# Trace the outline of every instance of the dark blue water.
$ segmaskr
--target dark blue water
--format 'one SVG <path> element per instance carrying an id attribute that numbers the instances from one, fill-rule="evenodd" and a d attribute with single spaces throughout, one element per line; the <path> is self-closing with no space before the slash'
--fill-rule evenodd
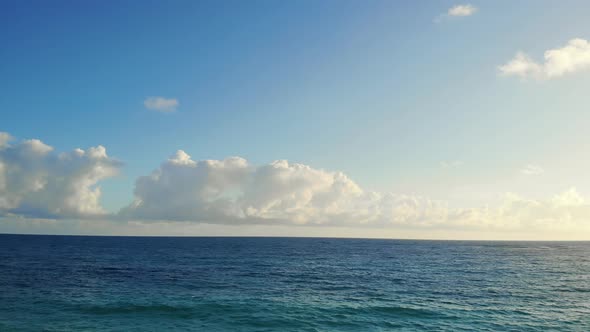
<path id="1" fill-rule="evenodd" d="M 464 242 L 286 238 L 163 238 L 28 236 L 0 235 L 0 331 L 160 331 L 183 330 L 219 331 L 577 331 L 590 331 L 590 243 Z"/>

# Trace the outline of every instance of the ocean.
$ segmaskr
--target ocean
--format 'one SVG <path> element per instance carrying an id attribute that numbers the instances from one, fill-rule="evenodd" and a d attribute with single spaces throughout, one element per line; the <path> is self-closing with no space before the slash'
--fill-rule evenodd
<path id="1" fill-rule="evenodd" d="M 306 238 L 119 237 L 0 235 L 0 331 L 433 331 L 590 331 L 590 242 L 496 242 L 385 240 Z"/>

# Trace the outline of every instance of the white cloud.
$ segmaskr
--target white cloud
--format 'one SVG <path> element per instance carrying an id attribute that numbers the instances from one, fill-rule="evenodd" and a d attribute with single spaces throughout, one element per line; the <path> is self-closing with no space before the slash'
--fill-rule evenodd
<path id="1" fill-rule="evenodd" d="M 542 76 L 543 69 L 540 65 L 535 62 L 527 55 L 522 52 L 517 52 L 514 58 L 505 64 L 498 67 L 501 75 L 508 76 L 518 76 L 524 79 L 529 77 L 533 77 L 537 78 Z"/>
<path id="2" fill-rule="evenodd" d="M 548 79 L 557 78 L 570 73 L 585 71 L 590 69 L 590 44 L 586 39 L 576 38 L 570 40 L 566 45 L 560 48 L 551 49 L 544 52 L 544 63 L 538 63 L 523 52 L 517 52 L 516 56 L 505 64 L 498 67 L 500 74 L 504 76 L 517 76 L 523 79 L 531 78 L 540 79 Z"/>
<path id="3" fill-rule="evenodd" d="M 149 97 L 144 100 L 144 106 L 148 109 L 164 113 L 168 113 L 175 112 L 179 104 L 178 100 L 174 98 L 154 97 Z"/>
<path id="4" fill-rule="evenodd" d="M 434 19 L 434 23 L 439 23 L 446 19 L 450 18 L 459 17 L 465 17 L 470 16 L 474 14 L 478 11 L 478 8 L 470 4 L 464 4 L 462 5 L 456 5 L 448 9 L 446 13 L 441 14 Z"/>
<path id="5" fill-rule="evenodd" d="M 585 229 L 590 232 L 590 205 L 573 189 L 548 201 L 529 200 L 514 194 L 506 194 L 499 207 L 450 208 L 447 203 L 413 195 L 374 192 L 365 190 L 342 173 L 327 171 L 281 160 L 255 167 L 242 158 L 234 157 L 223 160 L 193 161 L 184 151 L 179 151 L 150 175 L 139 178 L 136 184 L 135 201 L 121 211 L 119 217 L 131 220 L 151 220 L 159 222 L 164 220 L 232 224 L 301 225 L 361 227 L 425 228 L 434 229 L 521 230 L 535 231 L 541 229 Z"/>
<path id="6" fill-rule="evenodd" d="M 459 160 L 454 160 L 450 161 L 444 161 L 440 162 L 440 166 L 444 168 L 456 168 L 461 166 L 465 163 L 463 161 Z"/>
<path id="7" fill-rule="evenodd" d="M 1 149 L 7 146 L 8 146 L 9 141 L 13 138 L 7 133 L 5 132 L 0 132 L 0 149 Z"/>
<path id="8" fill-rule="evenodd" d="M 129 206 L 121 211 L 121 215 L 129 218 L 148 219 L 203 221 L 208 220 L 213 222 L 218 218 L 237 213 L 236 211 L 225 211 L 234 207 L 230 200 L 232 191 L 241 188 L 247 180 L 249 166 L 245 160 L 237 157 L 229 158 L 222 161 L 210 160 L 198 162 L 193 161 L 184 151 L 179 150 L 175 155 L 161 165 L 161 167 L 150 175 L 141 177 L 137 179 L 134 193 L 136 197 L 135 201 Z"/>
<path id="9" fill-rule="evenodd" d="M 115 214 L 106 212 L 100 205 L 99 182 L 116 174 L 122 165 L 108 156 L 104 147 L 98 146 L 86 150 L 78 149 L 65 153 L 56 153 L 52 147 L 38 140 L 25 140 L 10 144 L 8 134 L 0 134 L 4 138 L 0 153 L 0 217 L 16 220 L 52 219 L 77 220 L 77 227 L 90 227 L 97 219 L 124 228 L 133 223 L 160 225 L 159 229 L 168 223 L 227 225 L 256 225 L 260 227 L 291 226 L 338 227 L 392 230 L 468 231 L 531 234 L 553 234 L 556 230 L 573 234 L 590 234 L 590 201 L 573 188 L 546 200 L 528 199 L 512 193 L 505 194 L 499 205 L 461 208 L 450 207 L 448 203 L 418 196 L 365 190 L 342 173 L 313 168 L 306 165 L 280 160 L 264 165 L 256 166 L 239 157 L 230 157 L 223 160 L 193 160 L 186 152 L 179 150 L 150 174 L 136 179 L 133 202 Z M 536 165 L 529 165 L 522 170 L 530 174 L 537 174 L 543 170 Z"/>
<path id="10" fill-rule="evenodd" d="M 539 175 L 543 173 L 544 173 L 544 169 L 541 167 L 537 165 L 531 164 L 529 164 L 520 170 L 521 174 L 526 175 Z"/>
<path id="11" fill-rule="evenodd" d="M 36 139 L 30 139 L 11 145 L 6 142 L 2 143 L 0 151 L 0 215 L 20 215 L 47 218 L 74 217 L 85 217 L 106 214 L 99 203 L 101 193 L 100 188 L 95 186 L 98 181 L 116 175 L 120 163 L 108 157 L 105 148 L 101 146 L 91 148 L 86 151 L 78 149 L 68 153 L 55 154 L 52 147 Z M 0 138 L 9 136 L 0 132 Z"/>
<path id="12" fill-rule="evenodd" d="M 127 219 L 142 219 L 234 223 L 269 223 L 309 225 L 314 224 L 331 225 L 338 224 L 373 225 L 385 223 L 406 223 L 412 220 L 419 222 L 426 219 L 426 214 L 435 212 L 435 203 L 414 197 L 365 191 L 341 172 L 330 172 L 283 160 L 279 160 L 266 165 L 255 167 L 242 158 L 233 157 L 222 160 L 193 161 L 185 152 L 179 151 L 149 176 L 140 177 L 136 182 L 135 201 L 121 211 L 120 216 Z"/>
<path id="13" fill-rule="evenodd" d="M 461 17 L 474 15 L 477 10 L 477 8 L 470 4 L 467 4 L 463 5 L 456 5 L 452 7 L 448 10 L 447 15 L 452 16 L 459 16 Z"/>
<path id="14" fill-rule="evenodd" d="M 526 229 L 532 232 L 545 229 L 560 230 L 569 229 L 587 233 L 590 229 L 590 204 L 573 188 L 544 201 L 526 199 L 514 194 L 507 194 L 502 205 L 494 214 L 490 215 L 490 219 L 495 227 L 517 228 Z"/>
<path id="15" fill-rule="evenodd" d="M 579 194 L 575 188 L 572 188 L 560 194 L 553 197 L 552 202 L 553 206 L 570 207 L 574 206 L 578 207 L 586 205 L 587 200 Z"/>

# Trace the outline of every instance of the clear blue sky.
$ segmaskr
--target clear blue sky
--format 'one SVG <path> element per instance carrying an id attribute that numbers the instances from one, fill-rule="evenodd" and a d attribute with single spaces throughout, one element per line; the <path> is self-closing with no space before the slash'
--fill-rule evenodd
<path id="1" fill-rule="evenodd" d="M 588 140 L 590 74 L 582 70 L 555 78 L 538 80 L 499 75 L 498 68 L 522 51 L 541 64 L 545 50 L 560 48 L 573 38 L 590 39 L 590 4 L 586 1 L 502 1 L 470 2 L 478 11 L 460 18 L 443 14 L 461 1 L 322 1 L 4 1 L 0 6 L 0 129 L 19 139 L 37 138 L 61 151 L 104 145 L 109 155 L 125 163 L 119 176 L 102 181 L 102 205 L 113 213 L 131 201 L 136 177 L 148 174 L 180 148 L 197 160 L 240 156 L 257 166 L 282 158 L 321 169 L 344 172 L 364 189 L 426 196 L 458 206 L 488 205 L 501 193 L 516 192 L 537 199 L 549 197 L 571 187 L 590 195 Z M 144 100 L 152 95 L 175 99 L 180 103 L 175 112 L 165 114 L 145 108 Z M 520 177 L 527 164 L 543 169 L 543 177 Z"/>

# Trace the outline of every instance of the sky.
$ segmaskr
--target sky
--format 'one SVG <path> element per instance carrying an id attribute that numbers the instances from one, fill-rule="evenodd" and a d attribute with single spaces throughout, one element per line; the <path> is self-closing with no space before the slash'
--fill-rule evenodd
<path id="1" fill-rule="evenodd" d="M 590 4 L 586 1 L 496 1 L 492 2 L 420 1 L 319 1 L 50 1 L 3 1 L 0 11 L 0 233 L 131 235 L 208 235 L 368 237 L 442 239 L 557 240 L 590 240 L 590 158 L 588 153 L 590 105 Z"/>

